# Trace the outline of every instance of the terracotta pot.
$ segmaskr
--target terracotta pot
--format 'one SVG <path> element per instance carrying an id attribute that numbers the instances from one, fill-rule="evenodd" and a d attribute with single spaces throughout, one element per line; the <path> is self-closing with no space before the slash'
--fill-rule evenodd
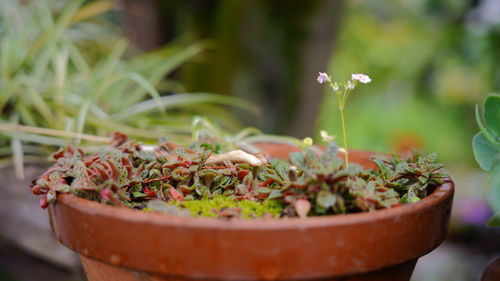
<path id="1" fill-rule="evenodd" d="M 447 181 L 426 198 L 410 205 L 367 213 L 275 220 L 223 220 L 207 218 L 176 217 L 157 213 L 146 213 L 130 209 L 109 206 L 70 195 L 59 195 L 58 202 L 49 208 L 52 228 L 60 242 L 80 254 L 89 281 L 132 280 L 268 280 L 297 279 L 360 280 L 389 280 L 400 281 L 409 280 L 418 258 L 436 248 L 446 236 L 454 189 L 452 181 Z M 357 159 L 366 165 L 366 153 L 350 152 L 351 159 Z M 279 152 L 267 150 L 270 154 L 281 153 L 292 148 L 279 147 Z"/>

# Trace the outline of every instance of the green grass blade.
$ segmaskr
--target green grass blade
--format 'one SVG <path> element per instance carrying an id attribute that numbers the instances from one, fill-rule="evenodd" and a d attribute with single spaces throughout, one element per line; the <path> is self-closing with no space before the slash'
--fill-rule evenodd
<path id="1" fill-rule="evenodd" d="M 35 116 L 34 118 L 33 113 L 33 112 L 29 110 L 25 103 L 21 102 L 17 102 L 14 106 L 17 114 L 18 112 L 20 119 L 23 121 L 21 122 L 30 126 L 36 126 Z"/>
<path id="2" fill-rule="evenodd" d="M 89 108 L 91 105 L 91 101 L 87 99 L 87 100 L 84 101 L 80 108 L 79 113 L 77 119 L 76 132 L 79 133 L 83 133 L 84 127 L 85 127 L 86 119 Z M 75 144 L 79 144 L 80 140 L 81 139 L 77 139 Z"/>
<path id="3" fill-rule="evenodd" d="M 97 65 L 95 71 L 96 77 L 95 78 L 101 80 L 105 80 L 112 74 L 114 70 L 120 62 L 120 59 L 124 53 L 129 43 L 125 40 L 120 40 L 116 42 L 108 57 Z"/>
<path id="4" fill-rule="evenodd" d="M 81 73 L 86 74 L 90 72 L 90 68 L 85 58 L 78 48 L 70 41 L 66 39 L 65 44 L 65 45 L 68 49 L 69 54 L 69 58 L 72 63 L 76 68 L 79 73 Z"/>
<path id="5" fill-rule="evenodd" d="M 60 138 L 50 137 L 34 134 L 18 132 L 13 133 L 11 132 L 1 131 L 0 129 L 0 134 L 2 134 L 10 137 L 11 138 L 17 137 L 20 140 L 22 140 L 26 142 L 36 143 L 40 144 L 58 146 L 63 146 L 68 144 L 68 141 L 65 140 Z"/>
<path id="6" fill-rule="evenodd" d="M 156 103 L 157 106 L 160 111 L 160 112 L 164 113 L 165 111 L 165 107 L 163 103 L 162 102 L 160 94 L 157 91 L 154 86 L 141 76 L 138 74 L 133 72 L 127 74 L 126 77 L 132 80 L 141 86 L 153 99 Z"/>
<path id="7" fill-rule="evenodd" d="M 76 12 L 74 14 L 71 20 L 71 23 L 74 23 L 82 21 L 87 19 L 104 13 L 109 11 L 113 9 L 113 2 L 108 0 L 98 0 L 100 1 L 95 1 L 88 3 L 83 6 Z"/>
<path id="8" fill-rule="evenodd" d="M 185 62 L 201 52 L 204 48 L 204 43 L 196 43 L 186 47 L 180 47 L 176 46 L 174 47 L 168 46 L 156 51 L 150 52 L 139 56 L 133 59 L 130 64 L 130 68 L 135 72 L 139 73 L 152 85 L 156 87 L 174 70 Z M 130 91 L 127 95 L 123 97 L 123 105 L 124 107 L 132 105 L 142 100 L 144 97 L 142 89 L 138 88 L 136 90 Z"/>
<path id="9" fill-rule="evenodd" d="M 251 103 L 240 99 L 228 96 L 206 93 L 184 93 L 182 94 L 178 94 L 161 97 L 161 102 L 165 109 L 175 108 L 187 106 L 193 106 L 197 104 L 210 103 L 237 107 L 248 111 L 256 115 L 260 113 L 258 107 Z M 157 102 L 154 100 L 147 100 L 133 105 L 126 109 L 111 116 L 111 119 L 118 121 L 125 120 L 135 115 L 147 113 L 153 111 L 157 108 Z"/>
<path id="10" fill-rule="evenodd" d="M 68 92 L 68 93 L 65 98 L 65 106 L 63 108 L 67 113 L 70 116 L 74 108 L 73 106 L 78 106 L 82 104 L 84 100 L 78 95 L 76 93 Z M 89 111 L 97 117 L 103 119 L 108 119 L 109 115 L 101 108 L 96 104 L 92 103 L 89 108 Z"/>
<path id="11" fill-rule="evenodd" d="M 26 90 L 26 94 L 29 99 L 31 99 L 33 107 L 40 113 L 41 117 L 43 117 L 48 124 L 56 124 L 58 123 L 54 115 L 53 114 L 54 111 L 56 111 L 53 107 L 46 103 L 45 101 L 35 89 L 29 85 L 25 85 L 28 86 Z"/>
<path id="12" fill-rule="evenodd" d="M 14 166 L 16 177 L 17 179 L 22 180 L 24 179 L 24 162 L 23 158 L 24 154 L 22 149 L 22 145 L 21 140 L 19 137 L 18 132 L 13 132 L 13 134 L 11 140 L 11 144 Z M 18 124 L 19 120 L 19 116 L 15 112 L 14 115 L 10 117 L 11 121 L 15 124 Z"/>
<path id="13" fill-rule="evenodd" d="M 11 145 L 13 154 L 13 158 L 14 166 L 16 177 L 17 179 L 22 180 L 24 179 L 24 162 L 23 155 L 24 157 L 23 148 L 21 141 L 17 135 L 14 135 L 11 140 Z"/>
<path id="14" fill-rule="evenodd" d="M 30 48 L 30 53 L 33 54 L 38 52 L 38 50 L 45 46 L 49 42 L 53 42 L 58 40 L 61 35 L 69 25 L 74 14 L 76 13 L 83 2 L 83 0 L 70 0 L 64 7 L 52 28 L 46 30 L 42 33 L 38 37 L 35 41 Z"/>

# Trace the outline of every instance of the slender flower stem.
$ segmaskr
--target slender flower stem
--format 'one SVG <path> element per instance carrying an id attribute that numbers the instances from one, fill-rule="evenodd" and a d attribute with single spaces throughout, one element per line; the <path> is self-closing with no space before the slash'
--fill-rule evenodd
<path id="1" fill-rule="evenodd" d="M 344 116 L 343 111 L 343 109 L 341 109 L 340 112 L 342 127 L 343 136 L 344 146 L 344 153 L 346 165 L 346 169 L 347 168 L 349 167 L 348 152 L 347 138 L 346 133 Z"/>
<path id="2" fill-rule="evenodd" d="M 344 152 L 346 167 L 347 168 L 349 167 L 348 152 L 348 148 L 344 115 L 344 108 L 351 91 L 355 88 L 358 83 L 366 84 L 372 81 L 370 77 L 364 74 L 358 73 L 352 74 L 350 79 L 346 83 L 340 84 L 336 82 L 332 82 L 330 76 L 326 73 L 319 72 L 317 80 L 319 84 L 328 83 L 336 95 L 339 109 L 340 113 L 342 129 L 344 145 Z"/>

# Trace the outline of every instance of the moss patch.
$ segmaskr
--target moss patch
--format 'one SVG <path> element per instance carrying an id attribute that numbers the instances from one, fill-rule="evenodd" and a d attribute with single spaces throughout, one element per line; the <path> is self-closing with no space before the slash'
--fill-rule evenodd
<path id="1" fill-rule="evenodd" d="M 220 211 L 224 208 L 239 209 L 241 210 L 241 216 L 244 218 L 257 218 L 268 214 L 275 218 L 279 217 L 280 214 L 284 207 L 278 200 L 264 200 L 263 202 L 259 202 L 248 200 L 237 200 L 223 196 L 217 196 L 212 198 L 204 198 L 200 200 L 192 200 L 179 202 L 177 201 L 170 202 L 168 203 L 181 208 L 185 208 L 190 211 L 192 216 L 205 217 L 219 217 L 219 215 L 213 211 L 216 210 Z"/>

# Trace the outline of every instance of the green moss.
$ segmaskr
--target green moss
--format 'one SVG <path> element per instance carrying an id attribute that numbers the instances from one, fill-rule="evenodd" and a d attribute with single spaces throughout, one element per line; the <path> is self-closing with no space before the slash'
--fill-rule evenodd
<path id="1" fill-rule="evenodd" d="M 217 196 L 212 198 L 205 198 L 198 200 L 193 200 L 178 202 L 179 201 L 169 202 L 169 204 L 188 209 L 191 213 L 192 216 L 205 217 L 219 217 L 213 210 L 220 210 L 224 208 L 237 208 L 241 209 L 241 214 L 242 218 L 256 218 L 264 216 L 265 214 L 269 214 L 273 217 L 277 218 L 284 207 L 278 200 L 266 200 L 262 202 L 258 202 L 249 200 L 237 200 L 223 196 Z"/>
<path id="2" fill-rule="evenodd" d="M 270 214 L 273 217 L 278 217 L 284 207 L 278 200 L 269 199 L 262 202 L 257 202 L 248 200 L 244 200 L 237 202 L 242 211 L 243 218 L 260 217 L 266 214 Z"/>

